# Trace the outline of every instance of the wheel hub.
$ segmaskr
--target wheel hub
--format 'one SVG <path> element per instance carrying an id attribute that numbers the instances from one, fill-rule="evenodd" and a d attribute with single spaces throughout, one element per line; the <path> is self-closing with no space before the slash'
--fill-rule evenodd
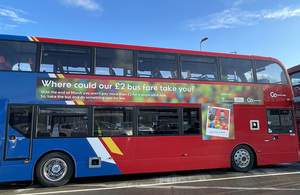
<path id="1" fill-rule="evenodd" d="M 238 167 L 243 168 L 247 167 L 249 165 L 251 157 L 250 156 L 249 152 L 247 150 L 243 149 L 239 149 L 235 154 L 234 159 L 235 162 Z"/>
<path id="2" fill-rule="evenodd" d="M 52 168 L 52 172 L 56 174 L 60 172 L 62 168 L 61 167 L 59 164 L 54 164 Z"/>
<path id="3" fill-rule="evenodd" d="M 65 161 L 59 158 L 54 158 L 49 160 L 44 164 L 43 173 L 43 174 L 48 180 L 53 181 L 58 181 L 63 178 L 66 175 L 67 171 L 67 165 Z"/>

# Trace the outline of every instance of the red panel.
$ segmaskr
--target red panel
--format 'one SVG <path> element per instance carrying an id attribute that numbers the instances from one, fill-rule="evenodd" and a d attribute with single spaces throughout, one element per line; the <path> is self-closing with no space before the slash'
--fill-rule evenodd
<path id="1" fill-rule="evenodd" d="M 230 167 L 230 154 L 234 147 L 235 141 L 227 141 L 217 140 L 211 141 L 207 140 L 203 141 L 201 136 L 161 136 L 159 137 L 143 137 L 121 138 L 113 138 L 114 141 L 125 155 L 123 156 L 115 154 L 111 154 L 119 167 L 123 173 L 140 173 L 151 172 L 172 171 L 196 169 Z M 134 163 L 131 159 L 134 155 L 135 161 Z"/>

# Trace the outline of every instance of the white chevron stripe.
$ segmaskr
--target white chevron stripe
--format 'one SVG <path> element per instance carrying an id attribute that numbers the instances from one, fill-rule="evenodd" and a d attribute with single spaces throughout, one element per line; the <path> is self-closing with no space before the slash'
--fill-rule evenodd
<path id="1" fill-rule="evenodd" d="M 116 164 L 114 160 L 113 159 L 109 159 L 111 156 L 110 155 L 99 139 L 100 138 L 87 138 L 88 141 L 93 149 L 99 158 L 100 157 L 101 157 L 101 161 L 103 161 L 109 163 Z"/>

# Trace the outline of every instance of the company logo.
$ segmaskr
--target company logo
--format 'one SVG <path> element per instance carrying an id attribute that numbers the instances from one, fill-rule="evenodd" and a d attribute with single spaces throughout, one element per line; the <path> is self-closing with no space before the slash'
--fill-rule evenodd
<path id="1" fill-rule="evenodd" d="M 257 102 L 261 102 L 261 100 L 255 100 L 251 98 L 247 98 L 247 102 L 250 103 Z"/>
<path id="2" fill-rule="evenodd" d="M 273 92 L 272 93 L 271 91 L 270 96 L 274 98 L 277 97 L 277 93 Z"/>
<path id="3" fill-rule="evenodd" d="M 271 92 L 270 95 L 272 98 L 280 97 L 284 97 L 287 95 L 285 94 L 278 94 L 274 92 Z"/>
<path id="4" fill-rule="evenodd" d="M 245 97 L 235 97 L 234 100 L 234 102 L 239 103 L 243 103 L 245 101 L 244 98 Z"/>
<path id="5" fill-rule="evenodd" d="M 253 99 L 251 98 L 247 98 L 247 102 L 252 103 L 253 101 Z"/>

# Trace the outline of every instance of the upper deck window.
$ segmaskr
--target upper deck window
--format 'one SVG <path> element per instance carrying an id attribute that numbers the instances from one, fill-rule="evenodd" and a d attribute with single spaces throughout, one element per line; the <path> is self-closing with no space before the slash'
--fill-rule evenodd
<path id="1" fill-rule="evenodd" d="M 27 42 L 5 41 L 1 41 L 0 44 L 0 70 L 7 71 L 29 71 L 27 72 L 35 71 L 36 52 L 37 48 L 37 44 L 35 43 Z"/>
<path id="2" fill-rule="evenodd" d="M 218 77 L 217 76 L 217 67 L 215 58 L 200 56 L 195 56 L 183 55 L 182 57 L 181 55 L 182 63 L 182 73 L 181 77 L 182 79 L 195 80 L 201 80 L 216 81 Z"/>
<path id="3" fill-rule="evenodd" d="M 104 48 L 97 48 L 96 57 L 96 74 L 99 75 L 122 76 L 133 76 L 133 51 L 128 50 Z"/>
<path id="4" fill-rule="evenodd" d="M 288 84 L 287 78 L 285 73 L 282 67 L 278 64 L 274 62 L 268 61 L 256 61 L 256 67 L 257 79 L 258 83 L 262 83 L 281 84 Z"/>
<path id="5" fill-rule="evenodd" d="M 225 58 L 220 58 L 221 76 L 221 81 L 236 82 L 252 82 L 254 81 L 253 76 L 253 70 L 252 61 L 247 59 L 243 59 Z"/>
<path id="6" fill-rule="evenodd" d="M 89 74 L 90 72 L 91 59 L 90 54 L 90 49 L 85 47 L 79 47 L 63 45 L 46 45 L 46 43 L 43 47 L 42 54 L 42 62 L 40 67 L 40 71 L 43 72 L 49 72 L 58 73 L 65 74 L 63 73 L 72 74 Z"/>
<path id="7" fill-rule="evenodd" d="M 297 72 L 290 75 L 290 77 L 291 81 L 293 86 L 296 86 L 300 84 L 300 72 Z"/>
<path id="8" fill-rule="evenodd" d="M 170 78 L 174 79 L 178 78 L 178 74 L 177 59 L 175 54 L 152 53 L 149 53 L 139 52 L 138 57 L 138 77 L 155 78 Z"/>

